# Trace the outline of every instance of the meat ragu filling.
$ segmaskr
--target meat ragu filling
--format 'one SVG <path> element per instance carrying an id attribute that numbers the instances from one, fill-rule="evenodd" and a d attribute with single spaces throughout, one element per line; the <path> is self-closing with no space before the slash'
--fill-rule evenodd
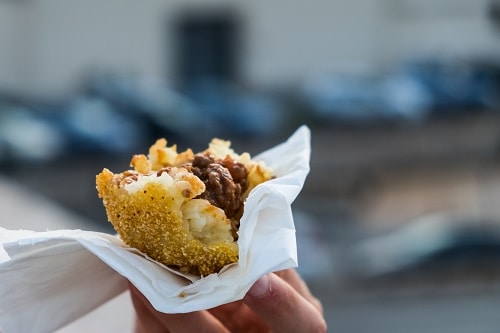
<path id="1" fill-rule="evenodd" d="M 224 210 L 227 218 L 231 220 L 233 238 L 237 241 L 237 232 L 239 228 L 239 222 L 243 213 L 244 201 L 243 195 L 246 191 L 249 185 L 248 180 L 248 172 L 245 166 L 241 163 L 235 161 L 228 156 L 223 160 L 216 160 L 208 154 L 195 154 L 194 161 L 183 166 L 204 182 L 206 188 L 204 192 L 196 198 L 205 199 L 215 206 Z"/>
<path id="2" fill-rule="evenodd" d="M 196 199 L 205 199 L 211 204 L 223 210 L 226 216 L 231 222 L 232 235 L 235 241 L 238 239 L 237 233 L 239 229 L 240 220 L 243 214 L 244 204 L 244 194 L 247 190 L 249 186 L 248 175 L 248 171 L 244 164 L 234 161 L 229 155 L 224 159 L 214 159 L 211 155 L 200 153 L 195 155 L 193 161 L 182 165 L 185 168 L 199 178 L 205 185 L 205 191 L 196 197 Z M 129 173 L 127 178 L 129 178 L 128 183 L 137 180 L 137 174 L 133 173 Z M 169 167 L 164 167 L 156 173 L 158 177 L 164 172 L 168 172 Z"/>

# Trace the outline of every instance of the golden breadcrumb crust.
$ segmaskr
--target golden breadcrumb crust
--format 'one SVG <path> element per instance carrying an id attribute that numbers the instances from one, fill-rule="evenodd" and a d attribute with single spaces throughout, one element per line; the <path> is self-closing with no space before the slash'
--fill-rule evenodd
<path id="1" fill-rule="evenodd" d="M 238 261 L 238 247 L 234 241 L 221 241 L 210 244 L 205 244 L 200 240 L 194 238 L 184 225 L 181 206 L 185 201 L 174 194 L 167 191 L 162 184 L 153 182 L 148 183 L 140 190 L 134 193 L 129 193 L 124 189 L 120 187 L 120 178 L 106 169 L 97 176 L 97 185 L 99 197 L 103 199 L 108 218 L 122 239 L 127 245 L 136 248 L 150 257 L 166 265 L 178 268 L 182 271 L 204 276 L 219 271 L 223 266 Z M 230 235 L 230 228 L 228 224 L 228 235 Z"/>

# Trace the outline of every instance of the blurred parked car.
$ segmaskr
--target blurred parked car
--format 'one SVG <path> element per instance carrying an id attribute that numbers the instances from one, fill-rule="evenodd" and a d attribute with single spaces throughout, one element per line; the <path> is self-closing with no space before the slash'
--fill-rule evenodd
<path id="1" fill-rule="evenodd" d="M 432 103 L 430 106 L 434 112 L 440 113 L 445 112 L 454 112 L 466 110 L 478 110 L 491 109 L 499 105 L 500 101 L 500 66 L 494 63 L 480 62 L 439 61 L 430 59 L 410 62 L 402 65 L 398 68 L 398 72 L 415 79 L 429 94 L 432 98 Z"/>
<path id="2" fill-rule="evenodd" d="M 104 100 L 80 96 L 66 102 L 49 105 L 42 103 L 8 103 L 0 104 L 0 163 L 14 163 L 29 161 L 49 161 L 64 155 L 87 153 L 103 153 L 112 154 L 129 153 L 136 148 L 145 146 L 143 139 L 146 135 L 146 131 L 142 124 L 118 112 Z"/>
<path id="3" fill-rule="evenodd" d="M 301 95 L 317 119 L 353 123 L 363 123 L 381 121 L 391 121 L 421 119 L 426 115 L 430 105 L 431 96 L 419 83 L 410 77 L 403 75 L 398 75 L 383 77 L 364 75 L 338 74 L 334 73 L 316 76 L 304 84 Z"/>
<path id="4" fill-rule="evenodd" d="M 323 73 L 312 77 L 303 84 L 300 94 L 311 112 L 317 119 L 338 122 L 361 123 L 381 121 L 410 121 L 421 120 L 433 114 L 454 113 L 482 110 L 493 110 L 500 105 L 500 67 L 492 63 L 468 63 L 432 60 L 408 61 L 383 73 Z"/>
<path id="5" fill-rule="evenodd" d="M 34 114 L 29 108 L 20 105 L 6 104 L 0 104 L 0 163 L 8 163 L 17 161 L 28 162 L 49 160 L 59 155 L 64 151 L 65 145 L 65 140 L 64 135 L 60 128 L 55 124 L 48 121 L 41 115 Z"/>
<path id="6" fill-rule="evenodd" d="M 422 268 L 441 268 L 449 266 L 470 268 L 479 263 L 489 262 L 495 266 L 500 263 L 500 223 L 496 221 L 485 221 L 464 217 L 457 218 L 444 213 L 425 216 L 417 219 L 404 226 L 390 232 L 370 237 L 353 247 L 351 252 L 348 270 L 354 275 L 360 277 L 376 277 L 410 271 L 415 272 Z M 466 274 L 471 272 L 462 272 Z"/>
<path id="7" fill-rule="evenodd" d="M 230 135 L 257 136 L 267 135 L 276 132 L 284 122 L 284 115 L 278 103 L 272 99 L 263 95 L 246 91 L 231 83 L 217 80 L 210 80 L 198 80 L 185 89 L 186 95 L 197 104 L 203 113 L 204 119 L 210 119 L 216 124 L 218 132 Z"/>
<path id="8" fill-rule="evenodd" d="M 189 133 L 209 131 L 215 126 L 210 119 L 206 119 L 198 106 L 186 97 L 170 88 L 167 83 L 159 79 L 137 77 L 128 75 L 108 74 L 100 74 L 89 80 L 89 91 L 91 95 L 104 100 L 122 112 L 147 125 L 153 133 L 150 135 L 155 136 L 157 132 L 167 133 L 171 135 L 185 136 Z"/>
<path id="9" fill-rule="evenodd" d="M 129 153 L 135 149 L 141 148 L 148 144 L 147 140 L 147 130 L 146 126 L 132 117 L 119 111 L 107 101 L 102 99 L 86 96 L 77 96 L 64 105 L 63 109 L 59 111 L 60 118 L 58 124 L 65 133 L 69 148 L 76 152 L 103 152 L 111 154 Z"/>
<path id="10" fill-rule="evenodd" d="M 180 136 L 190 136 L 194 133 L 205 134 L 205 136 L 224 135 L 263 135 L 271 133 L 279 127 L 282 115 L 277 103 L 269 98 L 255 94 L 251 94 L 229 83 L 210 80 L 205 80 L 194 83 L 180 91 L 175 90 L 162 80 L 116 75 L 102 75 L 93 79 L 88 90 L 93 94 L 108 101 L 124 112 L 131 114 L 161 131 Z"/>

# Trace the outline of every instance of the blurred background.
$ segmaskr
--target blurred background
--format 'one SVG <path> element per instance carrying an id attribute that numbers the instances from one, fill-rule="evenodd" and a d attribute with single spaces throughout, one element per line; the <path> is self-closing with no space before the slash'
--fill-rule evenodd
<path id="1" fill-rule="evenodd" d="M 71 218 L 82 229 L 113 232 L 95 190 L 95 176 L 104 166 L 116 171 L 127 169 L 131 154 L 145 152 L 156 138 L 163 137 L 182 148 L 203 149 L 213 136 L 232 140 L 234 149 L 255 154 L 285 140 L 302 123 L 312 128 L 311 172 L 301 194 L 294 204 L 301 273 L 322 301 L 331 332 L 499 332 L 500 295 L 500 0 L 326 0 L 295 2 L 277 0 L 237 2 L 156 0 L 144 2 L 125 0 L 0 0 L 0 225 L 12 228 L 44 229 L 66 225 Z M 48 210 L 65 211 L 60 225 L 54 222 Z"/>

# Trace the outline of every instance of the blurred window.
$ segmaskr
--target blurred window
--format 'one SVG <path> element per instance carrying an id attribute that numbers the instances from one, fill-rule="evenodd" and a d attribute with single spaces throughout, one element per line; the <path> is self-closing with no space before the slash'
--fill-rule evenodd
<path id="1" fill-rule="evenodd" d="M 500 0 L 493 0 L 490 2 L 489 9 L 489 17 L 490 19 L 496 27 L 496 28 L 500 30 Z"/>
<path id="2" fill-rule="evenodd" d="M 184 85 L 188 85 L 198 81 L 208 79 L 213 80 L 230 81 L 234 81 L 236 74 L 237 57 L 236 46 L 236 38 L 238 27 L 237 21 L 234 16 L 229 13 L 224 12 L 222 13 L 208 13 L 204 15 L 197 13 L 182 15 L 179 19 L 175 31 L 177 43 L 177 57 L 176 62 L 179 82 Z"/>

